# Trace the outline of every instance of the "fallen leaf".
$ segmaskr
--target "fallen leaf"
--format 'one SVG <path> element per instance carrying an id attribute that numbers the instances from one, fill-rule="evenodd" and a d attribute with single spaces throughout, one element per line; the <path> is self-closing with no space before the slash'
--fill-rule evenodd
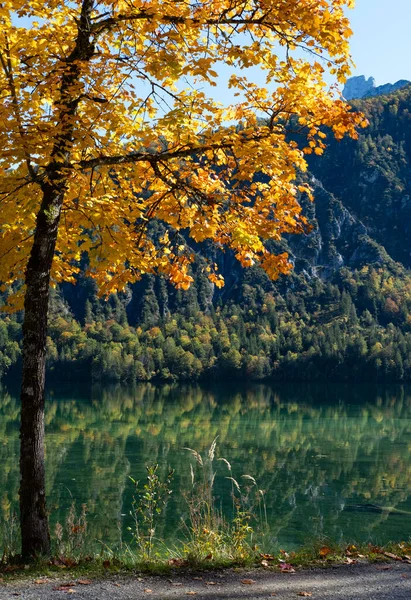
<path id="1" fill-rule="evenodd" d="M 91 585 L 92 583 L 92 581 L 90 580 L 78 580 L 77 584 L 78 583 L 80 585 Z"/>
<path id="2" fill-rule="evenodd" d="M 272 555 L 268 554 L 260 553 L 260 557 L 265 560 L 270 561 L 274 561 L 275 559 L 276 558 Z"/>
<path id="3" fill-rule="evenodd" d="M 186 595 L 195 595 L 198 593 L 195 591 L 188 591 L 187 590 Z"/>
<path id="4" fill-rule="evenodd" d="M 75 593 L 75 590 L 72 588 L 65 585 L 62 585 L 54 589 L 57 591 L 64 591 L 67 593 L 71 593 L 69 594 Z"/>
<path id="5" fill-rule="evenodd" d="M 193 577 L 193 580 L 202 581 L 203 579 L 203 577 Z"/>
<path id="6" fill-rule="evenodd" d="M 287 563 L 279 563 L 279 565 L 278 565 L 282 573 L 295 573 L 295 570 L 291 564 Z"/>
<path id="7" fill-rule="evenodd" d="M 241 583 L 247 585 L 251 585 L 256 583 L 256 581 L 252 579 L 243 579 L 242 578 Z"/>
<path id="8" fill-rule="evenodd" d="M 66 568 L 65 565 L 62 565 L 59 559 L 53 558 L 49 563 L 50 566 L 55 566 L 63 569 Z"/>
<path id="9" fill-rule="evenodd" d="M 212 560 L 213 556 L 212 553 L 209 553 L 205 558 L 204 560 Z"/>
<path id="10" fill-rule="evenodd" d="M 401 577 L 404 578 L 408 578 L 408 575 L 406 574 L 402 574 Z"/>
<path id="11" fill-rule="evenodd" d="M 148 594 L 152 593 L 152 589 L 146 588 L 145 587 L 144 592 Z"/>
<path id="12" fill-rule="evenodd" d="M 319 556 L 324 558 L 325 557 L 329 555 L 332 551 L 328 546 L 324 546 L 320 548 L 319 552 Z"/>
<path id="13" fill-rule="evenodd" d="M 411 556 L 406 554 L 404 556 L 405 559 L 411 561 Z"/>
<path id="14" fill-rule="evenodd" d="M 172 586 L 179 587 L 183 585 L 182 583 L 178 582 L 170 582 Z"/>
<path id="15" fill-rule="evenodd" d="M 385 556 L 394 560 L 401 560 L 401 558 L 399 556 L 389 552 L 384 552 L 384 556 Z"/>
<path id="16" fill-rule="evenodd" d="M 168 564 L 172 566 L 178 567 L 183 566 L 188 564 L 188 561 L 184 559 L 180 558 L 172 558 L 168 560 Z"/>
<path id="17" fill-rule="evenodd" d="M 58 560 L 59 560 L 61 564 L 65 566 L 70 568 L 77 565 L 77 562 L 71 558 L 69 557 L 60 556 Z"/>
<path id="18" fill-rule="evenodd" d="M 261 565 L 265 568 L 269 567 L 269 564 L 267 560 L 262 560 L 261 563 Z"/>
<path id="19" fill-rule="evenodd" d="M 39 585 L 45 584 L 49 582 L 48 581 L 47 579 L 38 579 L 34 581 L 34 584 Z"/>
<path id="20" fill-rule="evenodd" d="M 213 581 L 210 581 L 206 582 L 206 585 L 217 585 L 217 583 Z"/>
<path id="21" fill-rule="evenodd" d="M 353 559 L 349 558 L 351 557 L 346 557 L 345 561 L 343 562 L 346 564 L 357 564 L 358 562 L 357 560 Z"/>
<path id="22" fill-rule="evenodd" d="M 137 580 L 139 582 L 143 581 L 144 579 L 142 577 L 138 577 Z"/>
<path id="23" fill-rule="evenodd" d="M 304 591 L 302 591 L 297 593 L 298 596 L 307 597 L 311 597 L 312 595 L 312 593 Z"/>

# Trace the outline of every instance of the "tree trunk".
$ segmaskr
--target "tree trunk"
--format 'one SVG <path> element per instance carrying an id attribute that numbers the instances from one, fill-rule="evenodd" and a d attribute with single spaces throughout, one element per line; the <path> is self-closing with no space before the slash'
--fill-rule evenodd
<path id="1" fill-rule="evenodd" d="M 44 183 L 42 204 L 38 214 L 33 244 L 26 272 L 25 310 L 23 328 L 23 365 L 21 399 L 21 425 L 20 436 L 21 440 L 20 467 L 21 478 L 20 489 L 20 519 L 22 542 L 22 555 L 27 558 L 39 554 L 50 554 L 50 539 L 45 489 L 44 440 L 44 402 L 46 343 L 48 315 L 50 275 L 57 237 L 60 214 L 64 193 L 64 189 Z"/>
<path id="2" fill-rule="evenodd" d="M 43 193 L 42 203 L 37 218 L 32 248 L 26 272 L 25 312 L 23 327 L 23 370 L 21 395 L 20 516 L 22 543 L 22 555 L 26 557 L 50 553 L 50 539 L 45 491 L 44 444 L 44 398 L 46 346 L 50 275 L 56 243 L 61 210 L 67 183 L 67 173 L 64 169 L 68 166 L 74 128 L 74 120 L 78 104 L 82 98 L 77 87 L 79 81 L 82 61 L 90 61 L 94 53 L 94 46 L 91 40 L 91 17 L 95 0 L 82 0 L 80 18 L 78 22 L 78 33 L 73 50 L 65 60 L 66 66 L 61 79 L 59 108 L 57 120 L 60 124 L 60 131 L 56 136 L 50 162 L 44 172 L 45 177 L 38 182 Z"/>

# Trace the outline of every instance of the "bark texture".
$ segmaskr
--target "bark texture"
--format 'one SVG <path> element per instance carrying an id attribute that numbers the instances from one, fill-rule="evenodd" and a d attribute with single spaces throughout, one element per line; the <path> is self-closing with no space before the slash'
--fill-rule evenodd
<path id="1" fill-rule="evenodd" d="M 46 505 L 44 453 L 44 402 L 46 343 L 47 334 L 50 274 L 55 248 L 63 193 L 46 186 L 43 191 L 43 200 L 41 209 L 38 215 L 33 245 L 26 273 L 25 313 L 23 327 L 23 366 L 21 399 L 20 470 L 21 474 L 20 495 L 20 520 L 22 540 L 22 555 L 26 557 L 50 552 L 50 538 Z"/>
<path id="2" fill-rule="evenodd" d="M 81 62 L 90 60 L 94 53 L 94 46 L 91 40 L 91 16 L 95 0 L 83 0 L 78 25 L 78 34 L 71 54 L 65 59 L 66 67 L 61 76 L 60 101 L 57 105 L 57 121 L 60 125 L 48 165 L 45 169 L 44 177 L 36 180 L 42 191 L 42 202 L 37 218 L 33 244 L 26 272 L 25 313 L 23 327 L 23 369 L 21 399 L 20 506 L 20 520 L 23 557 L 31 557 L 37 554 L 50 554 L 50 537 L 46 504 L 44 449 L 44 404 L 45 370 L 50 276 L 57 238 L 60 215 L 70 171 L 70 158 L 77 107 L 82 98 L 77 89 L 81 74 Z"/>

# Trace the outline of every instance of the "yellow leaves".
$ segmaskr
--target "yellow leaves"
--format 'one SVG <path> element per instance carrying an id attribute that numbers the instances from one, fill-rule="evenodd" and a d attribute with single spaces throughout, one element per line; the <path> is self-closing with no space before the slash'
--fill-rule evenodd
<path id="1" fill-rule="evenodd" d="M 174 284 L 177 289 L 187 290 L 194 279 L 187 273 L 187 266 L 184 264 L 179 264 L 177 263 L 172 266 L 169 272 L 169 276 L 170 282 Z"/>
<path id="2" fill-rule="evenodd" d="M 351 33 L 343 8 L 353 5 L 352 0 L 282 0 L 250 1 L 237 5 L 228 0 L 210 0 L 193 3 L 152 0 L 137 2 L 102 0 L 95 6 L 92 19 L 94 53 L 75 62 L 76 76 L 62 97 L 62 84 L 73 71 L 68 61 L 77 37 L 81 2 L 68 5 L 57 0 L 2 2 L 0 14 L 8 43 L 0 40 L 0 51 L 11 64 L 15 83 L 11 86 L 9 69 L 0 68 L 0 82 L 6 93 L 0 103 L 0 191 L 3 205 L 0 217 L 0 281 L 7 282 L 23 278 L 42 192 L 37 180 L 26 186 L 36 172 L 40 182 L 48 181 L 48 165 L 60 162 L 65 192 L 52 281 L 74 280 L 82 253 L 88 253 L 91 273 L 105 294 L 113 292 L 146 273 L 161 272 L 182 290 L 190 286 L 189 259 L 182 250 L 173 247 L 171 230 L 185 230 L 197 243 L 209 239 L 232 249 L 244 266 L 261 263 L 271 278 L 291 270 L 286 255 L 272 256 L 266 253 L 263 241 L 303 229 L 295 182 L 297 172 L 306 170 L 305 154 L 323 152 L 326 126 L 338 137 L 357 135 L 356 129 L 368 123 L 325 86 L 324 64 L 343 82 L 351 66 L 347 41 Z M 203 81 L 214 84 L 223 62 L 236 67 L 227 84 L 242 100 L 225 107 L 205 92 Z M 285 133 L 289 118 L 297 119 L 307 138 L 302 151 Z M 156 218 L 168 231 L 155 240 L 150 237 L 149 225 Z M 257 85 L 244 69 L 256 65 L 265 75 L 265 83 Z M 292 50 L 298 46 L 306 47 L 318 57 L 310 63 Z M 278 43 L 285 38 L 290 42 L 287 62 L 277 50 Z M 65 137 L 66 141 L 57 155 L 52 153 L 55 143 Z M 209 276 L 216 286 L 224 285 L 221 277 L 213 272 Z M 298 191 L 312 197 L 309 186 L 299 186 Z M 15 16 L 37 22 L 33 27 Z M 136 9 L 144 11 L 135 19 Z"/>
<path id="3" fill-rule="evenodd" d="M 232 236 L 233 247 L 244 247 L 248 248 L 254 252 L 259 252 L 263 251 L 263 245 L 261 241 L 258 236 L 250 232 L 243 224 L 239 224 L 233 231 Z"/>
<path id="4" fill-rule="evenodd" d="M 217 224 L 210 222 L 207 218 L 202 221 L 196 221 L 190 229 L 190 235 L 194 240 L 198 242 L 203 241 L 207 239 L 214 238 L 215 236 Z"/>
<path id="5" fill-rule="evenodd" d="M 208 275 L 208 279 L 213 283 L 217 286 L 216 287 L 220 288 L 224 287 L 224 278 L 220 275 L 215 273 L 211 273 Z"/>
<path id="6" fill-rule="evenodd" d="M 288 260 L 288 253 L 283 253 L 278 255 L 267 254 L 262 261 L 261 265 L 271 279 L 276 279 L 282 274 L 287 274 L 292 270 L 292 266 Z"/>
<path id="7" fill-rule="evenodd" d="M 300 185 L 299 184 L 298 189 L 300 193 L 305 193 L 310 201 L 313 201 L 314 199 L 313 192 L 312 194 L 312 189 L 307 185 Z"/>

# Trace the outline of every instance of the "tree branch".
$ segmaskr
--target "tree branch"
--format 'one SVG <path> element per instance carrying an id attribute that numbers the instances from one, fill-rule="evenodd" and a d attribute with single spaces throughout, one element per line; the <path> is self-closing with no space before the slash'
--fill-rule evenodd
<path id="1" fill-rule="evenodd" d="M 233 142 L 212 144 L 201 146 L 185 148 L 179 150 L 160 152 L 155 154 L 146 151 L 140 152 L 133 152 L 121 155 L 106 156 L 102 155 L 96 158 L 80 161 L 74 165 L 84 170 L 96 168 L 103 166 L 110 166 L 130 164 L 141 162 L 147 162 L 151 164 L 161 161 L 201 154 L 207 151 L 219 149 L 232 149 Z"/>
<path id="2" fill-rule="evenodd" d="M 3 54 L 0 50 L 0 60 L 8 85 L 10 95 L 12 99 L 12 103 L 19 134 L 22 141 L 25 159 L 28 172 L 34 182 L 36 179 L 36 171 L 32 165 L 31 158 L 26 141 L 26 132 L 23 126 L 20 111 L 16 88 L 14 80 L 9 43 L 7 35 L 5 33 L 6 59 Z"/>
<path id="3" fill-rule="evenodd" d="M 205 20 L 199 19 L 167 15 L 163 15 L 160 17 L 155 13 L 142 10 L 134 14 L 121 14 L 114 17 L 110 17 L 101 21 L 94 23 L 91 27 L 91 34 L 97 37 L 102 33 L 111 29 L 118 24 L 125 22 L 130 22 L 138 20 L 148 20 L 157 18 L 164 23 L 169 24 L 184 24 L 188 22 L 192 25 L 210 26 L 232 25 L 234 28 L 240 25 L 256 25 L 265 26 L 286 41 L 295 41 L 294 37 L 278 29 L 275 23 L 271 23 L 267 20 L 268 14 L 264 14 L 257 18 L 253 14 L 248 18 L 243 18 L 239 16 L 228 18 L 221 16 Z"/>

